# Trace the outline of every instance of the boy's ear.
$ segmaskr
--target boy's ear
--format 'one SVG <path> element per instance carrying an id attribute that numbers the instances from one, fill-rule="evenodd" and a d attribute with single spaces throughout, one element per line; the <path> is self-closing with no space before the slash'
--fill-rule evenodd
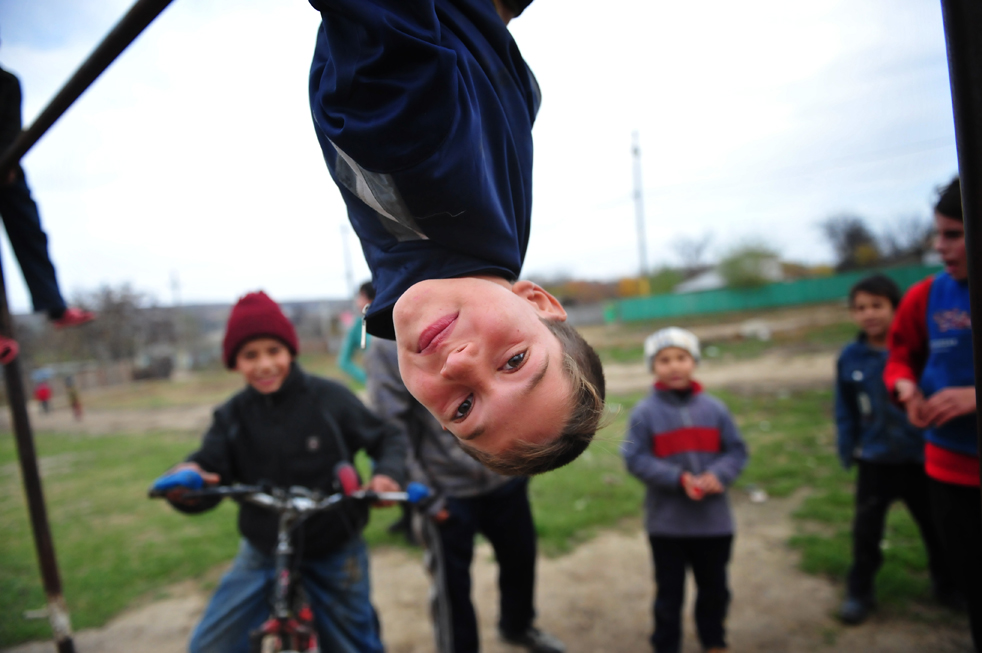
<path id="1" fill-rule="evenodd" d="M 565 321 L 567 317 L 566 311 L 555 297 L 533 282 L 522 280 L 512 285 L 512 292 L 533 304 L 534 308 L 541 318 L 550 319 L 560 321 Z"/>

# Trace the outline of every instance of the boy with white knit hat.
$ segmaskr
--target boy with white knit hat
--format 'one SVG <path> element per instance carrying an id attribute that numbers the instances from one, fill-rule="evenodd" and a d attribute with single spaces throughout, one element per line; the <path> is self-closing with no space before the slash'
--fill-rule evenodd
<path id="1" fill-rule="evenodd" d="M 726 407 L 717 399 L 705 393 L 692 376 L 700 358 L 698 338 L 690 332 L 673 326 L 659 331 L 645 339 L 645 362 L 656 377 L 653 392 L 639 402 L 632 411 L 629 428 L 622 451 L 629 472 L 647 485 L 645 505 L 646 525 L 653 554 L 657 592 L 654 607 L 655 629 L 650 641 L 656 653 L 678 653 L 682 641 L 681 615 L 687 566 L 692 568 L 698 590 L 694 614 L 701 645 L 709 652 L 727 651 L 724 624 L 730 597 L 726 568 L 730 557 L 734 527 L 725 489 L 739 476 L 747 460 L 747 448 Z"/>

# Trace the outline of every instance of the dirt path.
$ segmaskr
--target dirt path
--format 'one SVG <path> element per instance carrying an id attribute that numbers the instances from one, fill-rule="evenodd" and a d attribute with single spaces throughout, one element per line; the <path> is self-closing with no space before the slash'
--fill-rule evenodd
<path id="1" fill-rule="evenodd" d="M 697 378 L 708 388 L 725 388 L 735 390 L 747 389 L 752 386 L 755 391 L 788 390 L 830 385 L 834 379 L 835 362 L 838 355 L 834 352 L 807 353 L 775 352 L 752 359 L 722 362 L 710 360 L 702 362 L 697 371 Z M 607 363 L 604 367 L 607 389 L 610 394 L 627 393 L 649 388 L 653 378 L 641 362 L 634 364 Z"/>
<path id="2" fill-rule="evenodd" d="M 129 433 L 134 434 L 158 431 L 194 431 L 203 432 L 209 425 L 213 410 L 213 406 L 176 406 L 152 409 L 134 409 L 90 410 L 85 413 L 82 420 L 75 420 L 69 409 L 57 410 L 45 415 L 31 402 L 29 408 L 32 430 L 74 434 L 97 435 L 116 433 Z M 9 413 L 5 410 L 0 412 L 0 431 L 11 431 Z"/>
<path id="3" fill-rule="evenodd" d="M 75 420 L 68 409 L 60 409 L 44 415 L 33 402 L 29 407 L 32 426 L 35 431 L 93 435 L 113 433 L 144 433 L 163 430 L 204 432 L 211 420 L 213 406 L 176 406 L 148 409 L 88 409 L 81 421 Z M 748 360 L 723 362 L 706 360 L 699 368 L 699 378 L 708 388 L 746 389 L 751 383 L 755 390 L 771 390 L 790 389 L 831 384 L 836 354 L 827 352 L 805 354 L 775 353 Z M 640 362 L 636 364 L 606 364 L 607 391 L 612 394 L 635 392 L 651 387 L 651 376 Z M 10 431 L 9 412 L 0 410 L 0 431 Z"/>
<path id="4" fill-rule="evenodd" d="M 752 504 L 741 495 L 733 497 L 738 529 L 731 571 L 731 586 L 734 596 L 728 623 L 732 650 L 763 653 L 812 652 L 864 653 L 967 652 L 972 650 L 965 621 L 929 606 L 918 607 L 918 619 L 879 613 L 861 627 L 845 628 L 831 617 L 840 599 L 840 589 L 823 578 L 807 575 L 796 569 L 797 554 L 785 545 L 791 533 L 790 513 L 797 504 L 796 498 Z M 648 650 L 647 639 L 651 626 L 649 607 L 653 592 L 649 548 L 638 524 L 627 524 L 623 529 L 606 531 L 568 555 L 554 559 L 540 559 L 537 584 L 538 624 L 567 642 L 569 653 L 616 653 Z M 103 628 L 76 633 L 75 642 L 79 653 L 180 653 L 208 597 L 195 582 L 187 582 L 168 588 L 169 597 L 128 611 Z M 372 553 L 374 597 L 383 625 L 383 632 L 389 653 L 425 653 L 433 649 L 426 608 L 427 584 L 417 553 L 385 548 Z M 485 545 L 476 553 L 474 568 L 474 596 L 481 620 L 482 650 L 488 653 L 512 653 L 517 650 L 496 641 L 494 625 L 497 612 L 496 571 L 490 549 Z M 701 650 L 693 634 L 690 590 L 684 653 L 696 653 Z M 50 643 L 37 643 L 10 649 L 6 653 L 45 653 L 54 649 Z"/>

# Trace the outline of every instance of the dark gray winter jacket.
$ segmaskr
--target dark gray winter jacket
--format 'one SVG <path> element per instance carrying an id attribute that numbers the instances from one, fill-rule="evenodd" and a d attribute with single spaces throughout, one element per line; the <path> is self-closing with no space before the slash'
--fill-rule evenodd
<path id="1" fill-rule="evenodd" d="M 647 531 L 652 535 L 686 537 L 706 537 L 733 534 L 734 527 L 726 493 L 709 495 L 698 501 L 689 498 L 680 484 L 683 471 L 697 475 L 709 470 L 727 487 L 733 483 L 745 466 L 748 455 L 746 447 L 726 407 L 717 399 L 702 392 L 701 386 L 694 383 L 691 392 L 681 393 L 656 386 L 655 390 L 636 405 L 632 412 L 629 428 L 622 450 L 628 471 L 647 485 L 645 505 Z"/>

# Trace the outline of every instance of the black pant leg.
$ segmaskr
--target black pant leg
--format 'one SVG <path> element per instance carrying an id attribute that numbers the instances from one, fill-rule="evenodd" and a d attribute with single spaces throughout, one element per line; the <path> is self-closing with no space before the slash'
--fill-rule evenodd
<path id="1" fill-rule="evenodd" d="M 697 597 L 695 607 L 695 620 L 700 640 L 704 648 L 726 647 L 725 630 L 725 620 L 730 600 L 730 593 L 727 580 L 727 566 L 731 555 L 733 535 L 716 537 L 690 538 L 688 557 L 697 586 Z"/>
<path id="2" fill-rule="evenodd" d="M 655 625 L 651 641 L 655 653 L 679 653 L 682 634 L 682 611 L 684 599 L 686 568 L 686 544 L 689 538 L 677 538 L 648 535 L 653 554 L 656 595 L 653 609 Z"/>
<path id="3" fill-rule="evenodd" d="M 32 198 L 25 176 L 21 172 L 13 183 L 0 186 L 0 211 L 9 240 L 31 294 L 34 310 L 39 311 L 59 312 L 64 310 L 65 303 L 60 292 L 55 270 L 49 256 L 47 236 L 42 228 L 37 207 Z"/>
<path id="4" fill-rule="evenodd" d="M 947 591 L 956 587 L 956 582 L 943 548 L 937 526 L 932 513 L 928 480 L 922 464 L 910 464 L 897 467 L 901 476 L 900 495 L 919 528 L 926 550 L 931 578 L 936 590 Z"/>
<path id="5" fill-rule="evenodd" d="M 953 574 L 967 601 L 973 642 L 977 651 L 982 651 L 982 555 L 982 498 L 978 487 L 956 485 L 929 479 L 929 489 L 932 509 L 943 547 Z"/>
<path id="6" fill-rule="evenodd" d="M 532 623 L 535 617 L 534 600 L 535 569 L 537 546 L 537 538 L 528 497 L 528 478 L 521 478 L 512 481 L 493 492 L 478 498 L 481 506 L 478 518 L 479 530 L 489 541 L 494 549 L 499 568 L 500 613 L 499 626 L 503 632 L 516 635 L 523 633 Z"/>
<path id="7" fill-rule="evenodd" d="M 449 607 L 453 649 L 454 653 L 477 653 L 479 646 L 477 619 L 471 599 L 471 568 L 474 542 L 477 530 L 477 507 L 474 499 L 451 499 L 446 502 L 451 516 L 438 526 L 444 586 Z"/>
<path id="8" fill-rule="evenodd" d="M 853 563 L 847 578 L 848 595 L 860 598 L 874 598 L 874 582 L 875 576 L 882 564 L 881 543 L 884 529 L 886 513 L 896 496 L 891 482 L 889 466 L 860 460 L 858 464 L 858 474 L 856 494 L 856 509 L 853 527 Z"/>

